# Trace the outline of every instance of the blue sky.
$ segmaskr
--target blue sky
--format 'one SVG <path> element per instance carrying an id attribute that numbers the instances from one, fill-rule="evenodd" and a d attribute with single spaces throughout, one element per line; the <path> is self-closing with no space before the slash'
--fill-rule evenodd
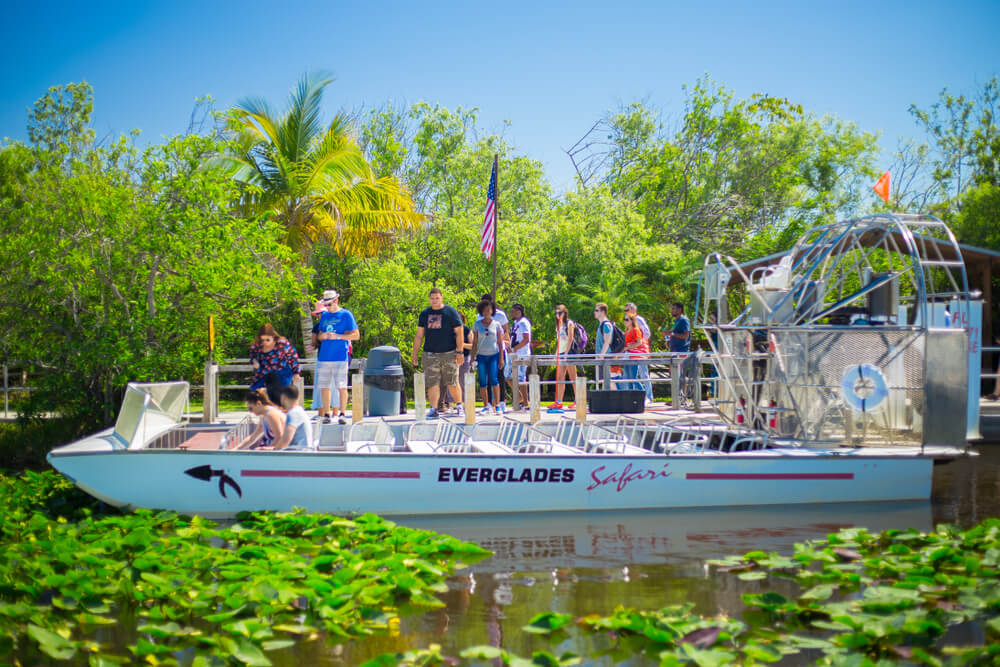
<path id="1" fill-rule="evenodd" d="M 185 130 L 195 97 L 211 93 L 221 109 L 248 95 L 261 95 L 282 107 L 291 87 L 305 70 L 326 69 L 337 77 L 327 96 L 329 110 L 421 101 L 480 108 L 480 125 L 487 131 L 502 130 L 521 152 L 542 161 L 555 188 L 561 192 L 572 184 L 572 168 L 564 153 L 605 111 L 639 98 L 663 110 L 668 122 L 682 111 L 682 87 L 706 73 L 743 97 L 759 92 L 787 98 L 820 115 L 830 113 L 882 134 L 882 148 L 891 151 L 899 135 L 924 138 L 907 111 L 909 105 L 929 106 L 942 88 L 971 94 L 1000 69 L 1000 0 L 973 2 L 541 2 L 479 3 L 440 1 L 421 3 L 327 1 L 323 2 L 25 2 L 4 2 L 0 23 L 0 136 L 23 140 L 27 108 L 50 86 L 85 79 L 95 87 L 94 126 L 100 136 L 141 128 L 146 142 Z"/>

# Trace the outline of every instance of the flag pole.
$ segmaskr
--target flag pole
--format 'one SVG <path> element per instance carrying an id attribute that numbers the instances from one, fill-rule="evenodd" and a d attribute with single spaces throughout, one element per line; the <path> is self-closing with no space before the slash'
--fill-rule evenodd
<path id="1" fill-rule="evenodd" d="M 495 190 L 495 221 L 493 227 L 492 273 L 492 288 L 491 295 L 495 304 L 497 296 L 496 284 L 497 266 L 497 255 L 498 249 L 497 242 L 498 228 L 500 217 L 499 196 L 500 190 L 499 185 L 498 154 L 494 153 L 494 163 L 493 168 L 497 175 Z"/>

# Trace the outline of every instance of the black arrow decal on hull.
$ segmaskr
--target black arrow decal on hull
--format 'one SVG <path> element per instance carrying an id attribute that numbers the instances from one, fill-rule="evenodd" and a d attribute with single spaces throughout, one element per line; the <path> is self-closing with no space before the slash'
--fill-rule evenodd
<path id="1" fill-rule="evenodd" d="M 228 484 L 234 489 L 240 498 L 242 497 L 242 492 L 240 487 L 234 479 L 220 469 L 212 469 L 208 464 L 191 468 L 185 471 L 186 474 L 196 479 L 208 482 L 214 477 L 219 477 L 219 491 L 223 498 L 227 497 L 225 487 Z"/>

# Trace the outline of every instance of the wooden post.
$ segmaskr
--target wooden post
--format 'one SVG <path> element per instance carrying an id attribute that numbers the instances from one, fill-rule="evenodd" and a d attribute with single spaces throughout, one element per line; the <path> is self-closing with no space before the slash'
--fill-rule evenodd
<path id="1" fill-rule="evenodd" d="M 357 423 L 362 421 L 365 411 L 363 373 L 355 373 L 351 389 L 352 423 Z M 341 409 L 343 412 L 343 405 Z"/>
<path id="2" fill-rule="evenodd" d="M 414 404 L 415 420 L 419 422 L 425 420 L 426 410 L 425 377 L 424 372 L 416 372 L 413 377 L 414 387 Z"/>
<path id="3" fill-rule="evenodd" d="M 581 422 L 585 422 L 587 418 L 587 387 L 586 389 L 587 380 L 586 376 L 578 375 L 575 381 L 574 396 L 576 408 L 576 419 Z"/>
<path id="4" fill-rule="evenodd" d="M 540 376 L 536 373 L 532 373 L 529 377 L 529 420 L 532 424 L 537 423 L 540 419 Z"/>
<path id="5" fill-rule="evenodd" d="M 471 372 L 466 372 L 464 379 L 464 403 L 465 423 L 472 426 L 475 422 L 475 387 L 476 383 L 475 374 Z"/>

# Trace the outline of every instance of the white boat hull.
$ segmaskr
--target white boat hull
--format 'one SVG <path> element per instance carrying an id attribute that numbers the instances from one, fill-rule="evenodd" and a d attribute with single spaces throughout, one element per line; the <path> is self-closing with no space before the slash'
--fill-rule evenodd
<path id="1" fill-rule="evenodd" d="M 222 518 L 244 511 L 304 509 L 337 514 L 371 512 L 383 515 L 428 515 L 577 510 L 608 510 L 907 500 L 930 498 L 933 458 L 868 448 L 861 450 L 776 450 L 725 455 L 659 456 L 587 455 L 583 456 L 454 454 L 450 455 L 226 451 L 128 450 L 50 453 L 50 463 L 86 491 L 112 505 L 128 509 L 155 508 Z M 201 470 L 210 479 L 192 477 L 191 470 Z"/>

